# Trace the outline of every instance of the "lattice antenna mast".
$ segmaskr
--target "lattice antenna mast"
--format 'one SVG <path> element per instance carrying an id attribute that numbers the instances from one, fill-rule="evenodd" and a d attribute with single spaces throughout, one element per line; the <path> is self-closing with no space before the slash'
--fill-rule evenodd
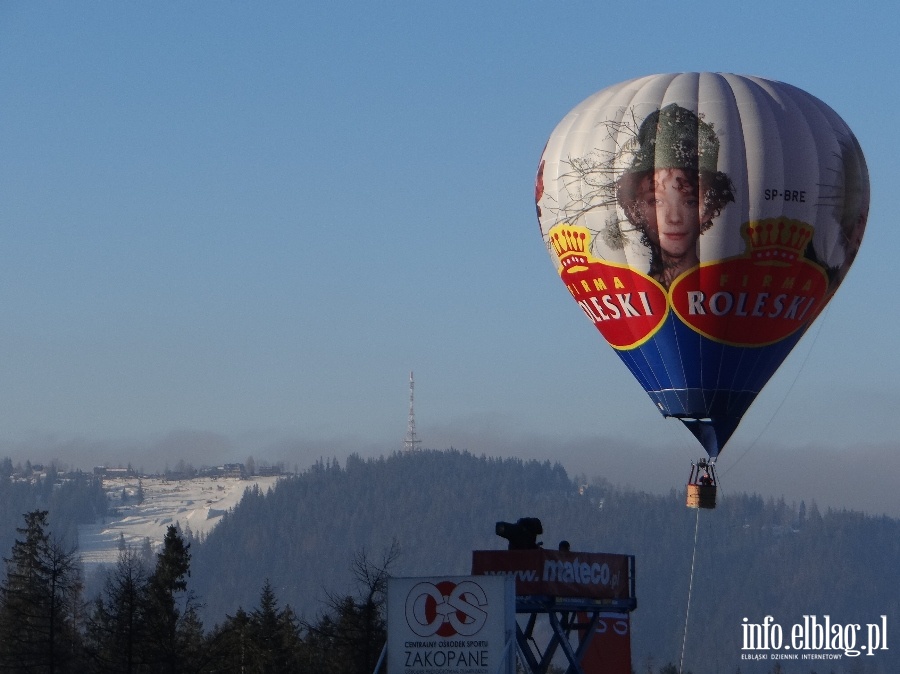
<path id="1" fill-rule="evenodd" d="M 414 410 L 414 381 L 413 372 L 410 370 L 409 383 L 409 410 L 407 434 L 403 444 L 406 451 L 412 451 L 416 450 L 421 441 L 417 436 L 415 423 Z"/>

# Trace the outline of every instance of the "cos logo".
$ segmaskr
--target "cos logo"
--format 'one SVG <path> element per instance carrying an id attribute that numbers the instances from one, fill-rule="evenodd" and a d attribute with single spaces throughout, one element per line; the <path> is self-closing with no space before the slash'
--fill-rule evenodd
<path id="1" fill-rule="evenodd" d="M 441 637 L 464 636 L 471 636 L 479 632 L 484 625 L 487 618 L 487 598 L 483 589 L 474 581 L 464 581 L 458 584 L 446 581 L 435 584 L 425 582 L 419 583 L 411 589 L 406 599 L 405 612 L 406 620 L 411 630 L 418 636 L 425 637 L 436 635 Z"/>
<path id="2" fill-rule="evenodd" d="M 596 629 L 596 633 L 602 634 L 611 631 L 620 636 L 628 634 L 629 625 L 627 621 L 622 619 L 615 619 L 608 618 L 599 620 Z"/>

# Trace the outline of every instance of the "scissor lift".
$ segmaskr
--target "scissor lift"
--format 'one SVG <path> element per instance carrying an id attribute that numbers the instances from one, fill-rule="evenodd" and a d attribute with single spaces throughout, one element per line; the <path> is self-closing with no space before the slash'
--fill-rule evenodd
<path id="1" fill-rule="evenodd" d="M 634 556 L 602 553 L 545 550 L 536 544 L 534 548 L 503 551 L 473 551 L 473 575 L 508 575 L 516 578 L 516 645 L 520 663 L 527 667 L 528 674 L 546 674 L 555 656 L 562 652 L 568 664 L 567 674 L 594 674 L 594 670 L 584 668 L 585 656 L 590 652 L 589 661 L 597 657 L 597 648 L 591 649 L 591 643 L 598 631 L 609 621 L 630 631 L 629 614 L 636 608 Z M 623 674 L 631 674 L 629 665 L 623 669 Z"/>
<path id="2" fill-rule="evenodd" d="M 517 596 L 516 601 L 517 618 L 526 616 L 524 627 L 517 621 L 517 644 L 521 662 L 527 666 L 529 674 L 546 674 L 555 655 L 559 652 L 563 653 L 568 664 L 567 674 L 592 674 L 582 669 L 582 661 L 601 622 L 611 614 L 627 615 L 636 608 L 636 599 L 633 591 L 634 577 L 632 572 L 630 579 L 631 589 L 630 598 L 617 600 L 596 600 L 570 597 L 534 596 Z M 551 632 L 549 640 L 542 646 L 538 644 L 535 635 L 538 619 L 542 614 L 547 616 Z"/>

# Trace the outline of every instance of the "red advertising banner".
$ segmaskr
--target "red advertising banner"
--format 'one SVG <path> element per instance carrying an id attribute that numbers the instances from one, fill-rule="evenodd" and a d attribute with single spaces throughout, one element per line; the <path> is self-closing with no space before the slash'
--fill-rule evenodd
<path id="1" fill-rule="evenodd" d="M 544 595 L 593 599 L 623 600 L 632 598 L 630 576 L 633 557 L 625 555 L 577 552 L 565 552 L 537 549 L 533 550 L 511 550 L 473 551 L 472 575 L 512 575 L 515 579 L 516 595 Z"/>
<path id="2" fill-rule="evenodd" d="M 584 674 L 631 674 L 632 670 L 630 636 L 630 618 L 628 613 L 601 613 L 593 636 L 590 643 L 581 660 L 581 666 Z M 581 620 L 588 623 L 590 617 L 586 614 L 581 614 Z"/>

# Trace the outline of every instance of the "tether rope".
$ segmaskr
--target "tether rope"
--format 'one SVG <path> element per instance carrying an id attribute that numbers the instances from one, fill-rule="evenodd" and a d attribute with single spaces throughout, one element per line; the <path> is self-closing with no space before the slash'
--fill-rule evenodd
<path id="1" fill-rule="evenodd" d="M 695 563 L 698 535 L 699 525 L 699 516 L 700 508 L 697 508 L 695 524 L 694 542 L 693 547 L 690 576 L 689 588 L 686 611 L 682 648 L 679 669 L 679 674 L 683 674 L 683 665 L 688 627 L 693 582 Z"/>

